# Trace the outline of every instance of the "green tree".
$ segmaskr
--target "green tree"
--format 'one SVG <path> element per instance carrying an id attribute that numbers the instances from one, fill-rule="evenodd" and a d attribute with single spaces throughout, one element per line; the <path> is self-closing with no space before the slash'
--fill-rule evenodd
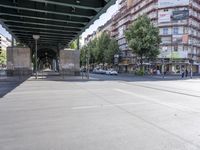
<path id="1" fill-rule="evenodd" d="M 81 66 L 85 66 L 86 64 L 86 56 L 87 50 L 87 46 L 83 46 L 81 50 L 80 51 L 80 64 Z"/>
<path id="2" fill-rule="evenodd" d="M 77 49 L 77 40 L 72 41 L 69 45 L 69 48 L 72 49 Z"/>
<path id="3" fill-rule="evenodd" d="M 95 39 L 91 41 L 81 49 L 81 64 L 85 64 L 86 56 L 89 56 L 89 63 L 93 65 L 97 63 L 101 63 L 106 64 L 104 63 L 112 64 L 114 59 L 114 55 L 118 52 L 119 49 L 117 41 L 115 39 L 111 39 L 108 33 L 104 32 L 103 32 L 99 38 L 95 38 Z"/>
<path id="4" fill-rule="evenodd" d="M 105 32 L 103 32 L 100 37 L 99 37 L 96 45 L 97 45 L 96 53 L 97 63 L 102 63 L 104 64 L 106 60 L 105 61 L 106 50 L 108 50 L 108 48 L 110 41 L 110 36 Z"/>
<path id="5" fill-rule="evenodd" d="M 140 59 L 141 69 L 143 65 L 143 60 L 144 58 L 149 59 L 155 59 L 159 54 L 159 45 L 161 41 L 159 34 L 159 28 L 154 26 L 150 19 L 145 15 L 141 16 L 128 28 L 128 29 L 125 33 L 126 38 L 128 42 L 129 47 L 133 50 L 133 54 L 134 52 Z"/>
<path id="6" fill-rule="evenodd" d="M 115 39 L 111 39 L 109 43 L 108 48 L 105 52 L 105 62 L 109 64 L 113 64 L 114 62 L 114 55 L 118 53 L 119 49 L 119 47 L 117 41 Z"/>
<path id="7" fill-rule="evenodd" d="M 97 59 L 97 54 L 96 56 L 97 52 L 97 43 L 98 39 L 96 37 L 95 39 L 88 43 L 88 53 L 90 54 L 88 54 L 90 58 L 90 64 L 95 64 Z"/>
<path id="8" fill-rule="evenodd" d="M 76 39 L 70 43 L 69 46 L 70 49 L 77 49 L 78 48 L 77 43 L 77 39 Z M 81 37 L 79 37 L 79 42 L 81 39 Z M 79 48 L 80 46 L 80 41 L 79 43 Z"/>
<path id="9" fill-rule="evenodd" d="M 0 51 L 0 64 L 4 64 L 5 66 L 6 62 L 6 52 L 7 51 L 4 50 Z"/>

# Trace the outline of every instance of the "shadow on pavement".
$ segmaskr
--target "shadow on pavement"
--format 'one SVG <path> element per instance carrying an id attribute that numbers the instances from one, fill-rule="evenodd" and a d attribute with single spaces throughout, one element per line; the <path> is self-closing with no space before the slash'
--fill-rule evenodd
<path id="1" fill-rule="evenodd" d="M 30 77 L 28 76 L 20 77 L 20 78 L 15 76 L 11 77 L 9 77 L 3 76 L 5 77 L 1 77 L 0 80 L 0 98 L 4 97 L 5 95 L 9 93 L 17 87 L 22 83 L 28 79 Z"/>

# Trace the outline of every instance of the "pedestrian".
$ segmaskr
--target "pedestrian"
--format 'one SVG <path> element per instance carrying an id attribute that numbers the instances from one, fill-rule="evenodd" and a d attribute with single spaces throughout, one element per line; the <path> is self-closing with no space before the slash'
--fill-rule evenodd
<path id="1" fill-rule="evenodd" d="M 186 73 L 185 71 L 186 75 L 185 73 L 186 79 L 188 76 L 188 71 L 186 67 Z"/>
<path id="2" fill-rule="evenodd" d="M 181 75 L 182 77 L 183 78 L 184 78 L 185 72 L 183 67 Z"/>

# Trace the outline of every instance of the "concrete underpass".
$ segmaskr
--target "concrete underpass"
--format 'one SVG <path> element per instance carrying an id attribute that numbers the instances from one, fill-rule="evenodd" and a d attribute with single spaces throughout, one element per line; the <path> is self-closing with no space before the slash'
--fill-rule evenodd
<path id="1" fill-rule="evenodd" d="M 49 70 L 63 74 L 72 75 L 80 75 L 79 56 L 79 36 L 91 25 L 98 19 L 100 15 L 104 13 L 110 6 L 116 2 L 116 0 L 95 0 L 97 1 L 86 0 L 78 1 L 70 0 L 66 1 L 62 0 L 57 1 L 55 0 L 46 0 L 42 1 L 38 0 L 9 0 L 5 1 L 0 1 L 0 22 L 5 29 L 16 39 L 19 44 L 16 46 L 14 43 L 14 39 L 12 42 L 12 47 L 8 48 L 7 59 L 7 63 L 8 75 L 18 75 L 21 71 L 24 74 L 30 75 L 38 72 L 42 70 Z M 68 50 L 69 51 L 64 51 L 74 39 L 77 39 L 77 44 L 78 46 L 76 51 Z"/>
<path id="2" fill-rule="evenodd" d="M 69 43 L 80 36 L 93 22 L 113 4 L 117 0 L 0 0 L 0 22 L 4 26 L 21 45 L 16 46 L 14 43 L 8 49 L 8 66 L 7 70 L 8 76 L 0 76 L 0 150 L 200 150 L 200 81 L 199 77 L 180 79 L 180 76 L 166 76 L 163 80 L 162 76 L 148 76 L 140 77 L 126 74 L 124 75 L 112 76 L 96 74 L 90 74 L 90 80 L 80 77 L 79 54 L 79 48 L 76 50 L 66 49 Z M 40 35 L 38 40 L 33 39 L 33 35 Z M 34 78 L 37 73 L 38 79 Z"/>

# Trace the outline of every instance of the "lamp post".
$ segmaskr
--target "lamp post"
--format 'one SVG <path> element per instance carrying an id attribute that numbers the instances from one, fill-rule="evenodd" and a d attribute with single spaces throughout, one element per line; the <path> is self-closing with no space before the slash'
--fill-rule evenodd
<path id="1" fill-rule="evenodd" d="M 38 74 L 37 63 L 37 42 L 40 37 L 39 35 L 33 35 L 33 39 L 35 40 L 35 74 L 36 72 L 35 76 L 36 80 L 38 78 Z"/>
<path id="2" fill-rule="evenodd" d="M 90 61 L 90 51 L 88 50 L 86 58 L 87 58 L 87 63 L 86 61 L 87 65 L 87 78 L 89 81 L 89 73 L 90 69 L 89 65 Z"/>
<path id="3" fill-rule="evenodd" d="M 115 69 L 118 71 L 119 71 L 118 68 L 119 58 L 119 54 L 115 54 L 114 57 L 114 63 L 116 67 Z"/>

